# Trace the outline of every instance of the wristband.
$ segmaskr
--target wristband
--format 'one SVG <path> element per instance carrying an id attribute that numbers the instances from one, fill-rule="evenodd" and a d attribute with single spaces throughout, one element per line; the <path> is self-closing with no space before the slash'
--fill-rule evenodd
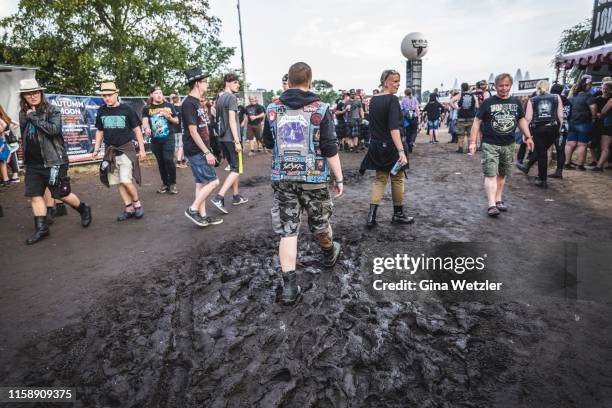
<path id="1" fill-rule="evenodd" d="M 211 154 L 211 152 L 209 151 L 205 152 L 204 151 L 205 156 L 209 154 Z"/>
<path id="2" fill-rule="evenodd" d="M 343 184 L 343 180 L 335 180 L 335 183 L 338 184 Z"/>
<path id="3" fill-rule="evenodd" d="M 402 153 L 406 152 L 402 149 L 397 151 L 399 152 L 397 153 Z"/>

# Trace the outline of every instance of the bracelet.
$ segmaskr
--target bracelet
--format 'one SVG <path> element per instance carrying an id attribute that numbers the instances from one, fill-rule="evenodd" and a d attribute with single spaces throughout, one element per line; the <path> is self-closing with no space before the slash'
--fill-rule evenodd
<path id="1" fill-rule="evenodd" d="M 209 154 L 211 154 L 211 152 L 209 151 L 205 152 L 204 151 L 205 156 Z"/>
<path id="2" fill-rule="evenodd" d="M 397 153 L 402 153 L 406 152 L 402 149 L 397 151 L 399 152 Z"/>
<path id="3" fill-rule="evenodd" d="M 335 183 L 338 184 L 343 184 L 343 180 L 335 180 Z"/>

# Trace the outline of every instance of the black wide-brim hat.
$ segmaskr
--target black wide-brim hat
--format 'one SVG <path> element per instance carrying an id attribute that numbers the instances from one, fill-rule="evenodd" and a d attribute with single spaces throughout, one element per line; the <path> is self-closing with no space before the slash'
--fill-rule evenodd
<path id="1" fill-rule="evenodd" d="M 210 76 L 209 74 L 203 72 L 201 68 L 191 68 L 185 72 L 186 78 L 186 85 L 187 85 L 193 82 L 206 78 Z"/>

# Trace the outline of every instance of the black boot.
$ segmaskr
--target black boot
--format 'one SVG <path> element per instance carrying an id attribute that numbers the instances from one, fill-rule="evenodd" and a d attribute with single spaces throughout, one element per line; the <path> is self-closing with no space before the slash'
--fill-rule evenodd
<path id="1" fill-rule="evenodd" d="M 529 166 L 521 163 L 516 163 L 516 167 L 522 172 L 526 175 L 528 175 L 529 171 Z"/>
<path id="2" fill-rule="evenodd" d="M 395 224 L 410 224 L 414 222 L 414 218 L 408 216 L 403 213 L 403 206 L 394 206 L 394 213 L 392 219 L 392 223 Z"/>
<path id="3" fill-rule="evenodd" d="M 47 207 L 47 213 L 46 217 L 47 221 L 47 225 L 52 225 L 54 221 L 54 219 L 57 215 L 57 211 L 55 206 L 51 207 Z"/>
<path id="4" fill-rule="evenodd" d="M 562 173 L 562 169 L 558 168 L 555 172 L 555 173 L 548 175 L 548 177 L 553 178 L 561 179 L 563 178 Z"/>
<path id="5" fill-rule="evenodd" d="M 31 245 L 37 242 L 50 235 L 46 216 L 34 216 L 35 230 L 34 234 L 30 238 L 26 240 L 26 245 Z"/>
<path id="6" fill-rule="evenodd" d="M 82 201 L 79 206 L 74 209 L 80 214 L 82 227 L 86 228 L 87 227 L 91 224 L 92 219 L 91 212 L 91 207 Z"/>
<path id="7" fill-rule="evenodd" d="M 294 303 L 298 298 L 301 292 L 301 288 L 297 284 L 297 275 L 295 271 L 289 271 L 291 272 L 282 273 L 283 279 L 283 287 L 281 297 L 281 303 L 285 305 L 290 305 Z"/>
<path id="8" fill-rule="evenodd" d="M 330 268 L 334 266 L 338 260 L 341 249 L 341 245 L 337 242 L 333 242 L 332 248 L 328 249 L 323 249 L 323 265 Z"/>
<path id="9" fill-rule="evenodd" d="M 66 207 L 64 203 L 59 203 L 55 205 L 56 212 L 55 216 L 65 216 L 67 215 L 67 211 Z"/>
<path id="10" fill-rule="evenodd" d="M 535 177 L 534 184 L 535 186 L 546 189 L 547 187 L 547 181 L 542 179 L 538 177 L 536 179 Z"/>
<path id="11" fill-rule="evenodd" d="M 367 224 L 366 224 L 368 228 L 371 228 L 377 225 L 376 218 L 376 217 L 378 206 L 377 204 L 370 204 L 369 210 L 367 218 Z"/>

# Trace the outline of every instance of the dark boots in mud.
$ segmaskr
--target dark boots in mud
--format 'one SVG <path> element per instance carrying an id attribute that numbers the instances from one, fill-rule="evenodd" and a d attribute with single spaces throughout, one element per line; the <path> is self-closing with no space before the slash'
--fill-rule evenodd
<path id="1" fill-rule="evenodd" d="M 378 206 L 377 204 L 370 204 L 369 212 L 368 213 L 366 226 L 369 228 L 372 228 L 377 225 L 376 218 Z"/>
<path id="2" fill-rule="evenodd" d="M 333 267 L 336 263 L 339 257 L 341 249 L 341 245 L 337 242 L 333 242 L 333 246 L 328 249 L 322 249 L 323 255 L 323 265 L 326 267 Z"/>
<path id="3" fill-rule="evenodd" d="M 297 273 L 294 271 L 289 271 L 291 272 L 282 273 L 283 279 L 283 285 L 281 297 L 280 301 L 284 305 L 291 305 L 295 303 L 299 297 L 301 292 L 301 288 L 297 283 Z"/>
<path id="4" fill-rule="evenodd" d="M 34 234 L 26 240 L 26 245 L 31 245 L 43 239 L 49 235 L 49 230 L 47 222 L 47 216 L 35 216 L 34 218 L 35 230 Z"/>
<path id="5" fill-rule="evenodd" d="M 394 213 L 392 219 L 392 224 L 410 224 L 414 222 L 414 217 L 410 217 L 403 213 L 403 206 L 394 206 Z"/>

